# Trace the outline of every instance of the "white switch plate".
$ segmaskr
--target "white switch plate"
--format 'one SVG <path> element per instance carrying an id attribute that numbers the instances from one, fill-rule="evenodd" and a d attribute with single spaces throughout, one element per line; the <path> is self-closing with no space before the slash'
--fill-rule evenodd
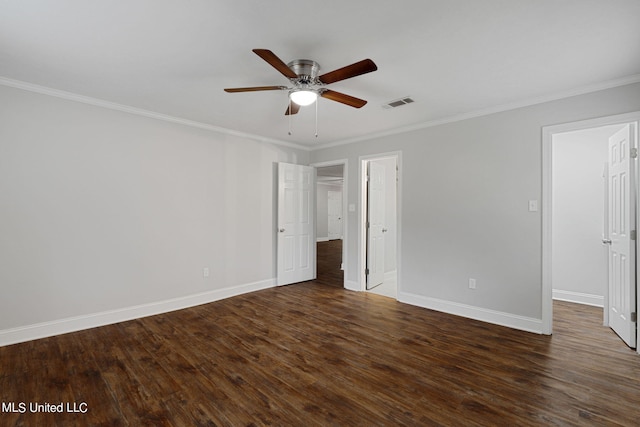
<path id="1" fill-rule="evenodd" d="M 528 208 L 530 212 L 537 212 L 538 210 L 538 200 L 529 200 L 528 204 L 529 208 Z"/>
<path id="2" fill-rule="evenodd" d="M 203 267 L 203 277 L 205 278 L 209 277 L 210 273 L 210 272 L 209 268 L 205 267 L 204 269 Z"/>
<path id="3" fill-rule="evenodd" d="M 476 279 L 470 278 L 469 281 L 469 288 L 472 289 L 476 289 Z"/>
<path id="4" fill-rule="evenodd" d="M 355 212 L 356 210 L 356 205 L 354 204 L 349 204 L 348 207 L 348 211 L 351 212 Z"/>

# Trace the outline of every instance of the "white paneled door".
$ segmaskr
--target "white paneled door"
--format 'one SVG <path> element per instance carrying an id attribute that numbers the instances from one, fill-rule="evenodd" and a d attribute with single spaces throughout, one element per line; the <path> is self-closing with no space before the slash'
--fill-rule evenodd
<path id="1" fill-rule="evenodd" d="M 384 264 L 385 256 L 385 222 L 386 184 L 385 169 L 384 165 L 371 161 L 368 164 L 368 182 L 367 189 L 368 193 L 367 198 L 368 203 L 367 210 L 367 279 L 366 288 L 370 289 L 381 284 L 384 279 L 385 268 Z"/>
<path id="2" fill-rule="evenodd" d="M 342 192 L 338 191 L 328 191 L 328 237 L 330 240 L 341 239 L 343 234 L 342 229 Z"/>
<path id="3" fill-rule="evenodd" d="M 636 310 L 635 240 L 636 236 L 634 184 L 635 170 L 635 154 L 634 127 L 629 124 L 609 138 L 608 151 L 609 168 L 608 173 L 608 243 L 610 243 L 609 262 L 609 326 L 631 347 L 636 347 L 636 324 L 633 314 Z"/>
<path id="4" fill-rule="evenodd" d="M 316 275 L 315 219 L 314 215 L 315 185 L 315 169 L 311 167 L 285 163 L 278 163 L 278 200 L 277 259 L 277 284 L 280 286 L 314 279 Z"/>

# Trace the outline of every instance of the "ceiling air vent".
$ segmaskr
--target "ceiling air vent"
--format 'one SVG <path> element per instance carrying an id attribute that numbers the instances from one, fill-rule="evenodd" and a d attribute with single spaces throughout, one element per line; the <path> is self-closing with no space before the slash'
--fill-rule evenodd
<path id="1" fill-rule="evenodd" d="M 386 109 L 395 108 L 404 105 L 409 104 L 414 102 L 413 98 L 407 97 L 402 97 L 404 98 L 397 99 L 389 102 L 383 105 L 382 107 Z"/>

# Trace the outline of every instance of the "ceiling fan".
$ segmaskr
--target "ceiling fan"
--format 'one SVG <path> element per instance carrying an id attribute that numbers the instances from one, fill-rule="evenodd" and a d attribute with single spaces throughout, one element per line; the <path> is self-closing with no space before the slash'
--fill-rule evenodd
<path id="1" fill-rule="evenodd" d="M 234 88 L 226 88 L 225 91 L 230 93 L 277 90 L 285 90 L 289 92 L 289 103 L 285 115 L 297 114 L 301 106 L 311 105 L 316 101 L 318 96 L 356 108 L 360 108 L 365 105 L 367 101 L 342 93 L 327 89 L 326 85 L 378 70 L 376 64 L 369 58 L 327 73 L 319 75 L 320 65 L 315 61 L 304 59 L 297 59 L 286 64 L 270 50 L 264 49 L 253 49 L 254 52 L 283 75 L 289 79 L 291 86 L 265 86 Z"/>

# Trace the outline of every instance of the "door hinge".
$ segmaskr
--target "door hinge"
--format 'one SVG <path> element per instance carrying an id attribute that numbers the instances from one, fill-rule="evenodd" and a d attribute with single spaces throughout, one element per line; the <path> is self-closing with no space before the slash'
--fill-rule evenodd
<path id="1" fill-rule="evenodd" d="M 365 270 L 365 275 L 369 275 L 369 270 L 367 267 Z"/>
<path id="2" fill-rule="evenodd" d="M 637 158 L 638 156 L 638 149 L 636 148 L 631 148 L 630 153 L 630 157 L 633 158 Z"/>
<path id="3" fill-rule="evenodd" d="M 637 314 L 636 312 L 632 312 L 630 318 L 631 318 L 631 322 L 637 322 Z"/>
<path id="4" fill-rule="evenodd" d="M 631 240 L 636 240 L 636 230 L 631 230 L 630 235 Z"/>

